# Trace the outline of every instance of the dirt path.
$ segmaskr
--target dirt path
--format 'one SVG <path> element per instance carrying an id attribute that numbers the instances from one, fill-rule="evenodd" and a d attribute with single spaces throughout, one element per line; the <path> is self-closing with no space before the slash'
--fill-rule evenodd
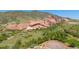
<path id="1" fill-rule="evenodd" d="M 49 40 L 51 41 L 47 41 L 36 47 L 34 48 L 39 49 L 69 49 L 71 47 L 69 47 L 63 43 L 59 41 L 55 40 Z"/>

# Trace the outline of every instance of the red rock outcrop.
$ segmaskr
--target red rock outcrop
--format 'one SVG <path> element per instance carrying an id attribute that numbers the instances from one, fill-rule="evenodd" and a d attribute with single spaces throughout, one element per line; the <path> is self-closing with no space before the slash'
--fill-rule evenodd
<path id="1" fill-rule="evenodd" d="M 16 24 L 9 24 L 5 27 L 8 29 L 13 30 L 20 30 L 27 29 L 25 30 L 31 29 L 44 28 L 46 28 L 53 24 L 57 23 L 56 22 L 55 18 L 54 18 L 50 16 L 47 16 L 49 17 L 44 20 L 36 20 L 38 21 L 32 20 L 28 21 L 28 22 Z"/>

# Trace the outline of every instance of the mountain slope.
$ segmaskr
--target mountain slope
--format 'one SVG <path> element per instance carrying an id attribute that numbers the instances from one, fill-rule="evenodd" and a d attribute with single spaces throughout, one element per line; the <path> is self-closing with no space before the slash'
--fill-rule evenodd
<path id="1" fill-rule="evenodd" d="M 14 49 L 19 48 L 35 48 L 33 47 L 38 46 L 44 42 L 52 40 L 57 40 L 64 43 L 65 44 L 69 47 L 78 48 L 79 48 L 79 24 L 71 24 L 68 22 L 76 22 L 71 19 L 58 16 L 53 14 L 54 15 L 50 14 L 41 12 L 3 12 L 5 13 L 0 13 L 0 48 L 10 48 Z M 30 25 L 30 28 L 30 29 L 29 29 L 28 25 L 29 27 Z M 28 27 L 28 32 L 27 30 Z M 32 29 L 33 30 L 29 30 L 31 29 Z M 22 30 L 19 30 L 20 29 Z"/>

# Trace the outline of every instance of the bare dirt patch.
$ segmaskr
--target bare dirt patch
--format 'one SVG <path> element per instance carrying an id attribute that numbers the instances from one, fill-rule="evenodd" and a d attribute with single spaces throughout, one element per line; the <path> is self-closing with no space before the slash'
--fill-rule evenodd
<path id="1" fill-rule="evenodd" d="M 71 47 L 69 47 L 63 43 L 59 41 L 55 40 L 51 40 L 47 41 L 43 43 L 38 46 L 34 47 L 37 49 L 69 49 Z"/>

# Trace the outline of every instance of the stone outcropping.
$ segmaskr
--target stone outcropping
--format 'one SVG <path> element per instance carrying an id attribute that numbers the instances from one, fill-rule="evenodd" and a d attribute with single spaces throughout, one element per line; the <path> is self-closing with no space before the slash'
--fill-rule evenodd
<path id="1" fill-rule="evenodd" d="M 38 27 L 38 29 L 42 28 L 46 28 L 49 27 L 49 26 L 57 23 L 57 21 L 54 17 L 48 16 L 49 17 L 44 20 L 35 20 L 37 21 L 33 20 L 30 20 L 24 23 L 15 24 L 17 23 L 11 24 L 11 23 L 6 26 L 6 29 L 13 30 L 21 30 L 25 29 L 28 30 L 33 29 L 37 29 Z"/>

